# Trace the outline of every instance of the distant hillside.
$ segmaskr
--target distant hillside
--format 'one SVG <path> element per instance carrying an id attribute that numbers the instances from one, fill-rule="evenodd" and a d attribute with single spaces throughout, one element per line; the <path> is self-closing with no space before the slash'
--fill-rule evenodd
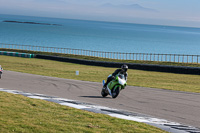
<path id="1" fill-rule="evenodd" d="M 157 10 L 149 8 L 146 8 L 138 4 L 124 5 L 122 4 L 118 5 L 114 5 L 110 3 L 106 3 L 106 4 L 101 5 L 102 7 L 109 8 L 116 8 L 123 9 L 127 9 L 131 10 L 129 9 L 134 10 L 144 11 L 153 12 L 159 12 Z"/>

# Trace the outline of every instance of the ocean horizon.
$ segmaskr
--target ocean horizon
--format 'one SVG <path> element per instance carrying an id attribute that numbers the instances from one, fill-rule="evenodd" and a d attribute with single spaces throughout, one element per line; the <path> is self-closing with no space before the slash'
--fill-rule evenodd
<path id="1" fill-rule="evenodd" d="M 159 25 L 138 24 L 126 23 L 112 22 L 94 21 L 86 20 L 64 19 L 54 18 L 34 17 L 28 16 L 8 15 L 4 15 L 0 14 L 0 43 L 11 44 L 29 45 L 51 47 L 69 48 L 76 49 L 81 49 L 98 51 L 113 52 L 136 53 L 146 53 L 169 54 L 179 54 L 200 55 L 200 28 L 188 27 L 169 26 Z"/>

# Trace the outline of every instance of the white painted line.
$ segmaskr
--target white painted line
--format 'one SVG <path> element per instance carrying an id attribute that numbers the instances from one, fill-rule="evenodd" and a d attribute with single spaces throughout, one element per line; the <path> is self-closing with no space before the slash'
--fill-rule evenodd
<path id="1" fill-rule="evenodd" d="M 1 91 L 10 93 L 15 94 L 19 94 L 17 93 L 22 91 L 12 90 L 3 90 L 5 89 L 1 90 Z"/>
<path id="2" fill-rule="evenodd" d="M 35 93 L 32 93 L 32 95 L 42 96 L 46 96 L 47 95 Z"/>
<path id="3" fill-rule="evenodd" d="M 142 118 L 136 117 L 128 116 L 117 114 L 107 114 L 113 117 L 124 119 L 128 120 L 132 120 L 138 122 L 145 122 L 143 123 L 149 122 L 149 121 Z"/>
<path id="4" fill-rule="evenodd" d="M 52 98 L 53 100 L 64 101 L 76 101 L 74 100 L 66 99 L 62 98 Z"/>
<path id="5" fill-rule="evenodd" d="M 49 98 L 37 96 L 28 96 L 26 97 L 37 99 L 46 100 L 44 99 L 49 99 Z"/>
<path id="6" fill-rule="evenodd" d="M 162 119 L 154 118 L 150 118 L 148 119 L 149 123 L 158 124 L 162 125 L 166 124 L 175 125 L 181 125 L 178 123 L 172 122 Z"/>
<path id="7" fill-rule="evenodd" d="M 31 93 L 22 93 L 25 95 L 34 95 Z"/>
<path id="8" fill-rule="evenodd" d="M 103 106 L 93 105 L 87 105 L 91 107 L 91 108 L 100 109 L 98 110 L 102 109 L 109 110 L 117 111 L 119 110 L 115 109 Z"/>
<path id="9" fill-rule="evenodd" d="M 77 109 L 81 109 L 90 108 L 85 106 L 79 105 L 78 105 L 70 103 L 58 103 L 65 106 L 67 106 L 72 107 Z"/>

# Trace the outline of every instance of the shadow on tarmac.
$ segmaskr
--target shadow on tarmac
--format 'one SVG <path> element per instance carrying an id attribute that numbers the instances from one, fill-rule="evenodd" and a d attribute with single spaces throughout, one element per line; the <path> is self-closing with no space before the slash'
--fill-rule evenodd
<path id="1" fill-rule="evenodd" d="M 79 96 L 79 97 L 92 98 L 109 98 L 111 97 L 107 97 L 97 96 Z"/>

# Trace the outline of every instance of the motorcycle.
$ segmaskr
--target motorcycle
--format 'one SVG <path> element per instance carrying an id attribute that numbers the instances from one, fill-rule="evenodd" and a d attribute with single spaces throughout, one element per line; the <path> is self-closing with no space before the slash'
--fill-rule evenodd
<path id="1" fill-rule="evenodd" d="M 102 88 L 101 94 L 104 98 L 105 97 L 108 95 L 112 96 L 112 98 L 115 98 L 119 95 L 120 91 L 126 87 L 127 83 L 123 74 L 120 74 L 116 75 L 115 79 L 114 79 L 108 83 L 108 85 L 104 88 Z M 105 83 L 105 80 L 103 80 L 103 87 Z"/>

